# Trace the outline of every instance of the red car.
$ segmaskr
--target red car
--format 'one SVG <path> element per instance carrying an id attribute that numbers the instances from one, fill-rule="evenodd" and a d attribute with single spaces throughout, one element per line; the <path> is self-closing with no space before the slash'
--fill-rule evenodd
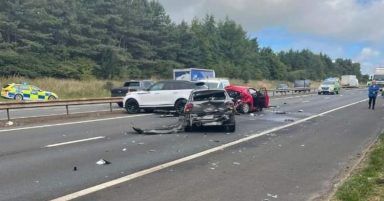
<path id="1" fill-rule="evenodd" d="M 257 90 L 253 88 L 244 86 L 239 86 L 231 85 L 226 87 L 225 88 L 225 89 L 232 98 L 240 98 L 242 104 L 240 108 L 240 112 L 245 113 L 253 112 L 258 111 L 262 111 L 263 108 L 267 108 L 269 105 L 269 97 L 266 88 L 262 88 L 259 90 Z"/>

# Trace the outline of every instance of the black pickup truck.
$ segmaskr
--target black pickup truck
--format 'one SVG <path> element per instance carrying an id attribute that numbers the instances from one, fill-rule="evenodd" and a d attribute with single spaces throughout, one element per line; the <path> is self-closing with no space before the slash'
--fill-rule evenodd
<path id="1" fill-rule="evenodd" d="M 111 89 L 111 96 L 114 97 L 124 97 L 128 92 L 144 90 L 149 88 L 154 82 L 150 80 L 132 80 L 130 81 L 126 81 L 122 87 L 114 88 Z M 121 107 L 123 107 L 123 103 L 121 102 L 120 102 L 117 104 Z"/>

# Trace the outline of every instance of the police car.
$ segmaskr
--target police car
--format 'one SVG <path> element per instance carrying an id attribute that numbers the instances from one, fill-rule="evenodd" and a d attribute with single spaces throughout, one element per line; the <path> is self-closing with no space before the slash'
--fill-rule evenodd
<path id="1" fill-rule="evenodd" d="M 44 91 L 35 86 L 26 84 L 19 84 L 11 83 L 13 84 L 8 84 L 2 88 L 1 92 L 1 96 L 5 98 L 19 100 L 54 100 L 58 98 L 56 94 L 52 92 Z"/>

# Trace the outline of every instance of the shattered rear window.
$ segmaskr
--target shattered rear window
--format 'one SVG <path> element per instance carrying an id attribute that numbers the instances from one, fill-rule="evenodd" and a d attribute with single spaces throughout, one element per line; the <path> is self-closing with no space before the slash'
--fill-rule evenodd
<path id="1" fill-rule="evenodd" d="M 223 91 L 204 91 L 200 92 L 195 92 L 193 95 L 193 101 L 202 101 L 219 100 L 225 100 L 226 98 L 225 92 Z"/>

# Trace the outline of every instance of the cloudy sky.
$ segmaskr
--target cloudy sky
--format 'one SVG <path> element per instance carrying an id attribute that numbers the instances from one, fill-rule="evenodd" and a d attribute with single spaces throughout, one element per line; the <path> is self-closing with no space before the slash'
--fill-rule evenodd
<path id="1" fill-rule="evenodd" d="M 175 22 L 179 22 L 183 20 L 190 22 L 195 17 L 199 18 L 203 17 L 207 14 L 211 14 L 222 20 L 227 16 L 241 24 L 249 33 L 249 37 L 257 37 L 261 46 L 268 46 L 277 51 L 292 49 L 298 50 L 307 48 L 315 52 L 323 52 L 334 58 L 349 58 L 362 64 L 362 69 L 363 73 L 372 73 L 374 68 L 380 66 L 384 67 L 384 0 L 157 0 L 162 3 L 168 13 Z"/>

